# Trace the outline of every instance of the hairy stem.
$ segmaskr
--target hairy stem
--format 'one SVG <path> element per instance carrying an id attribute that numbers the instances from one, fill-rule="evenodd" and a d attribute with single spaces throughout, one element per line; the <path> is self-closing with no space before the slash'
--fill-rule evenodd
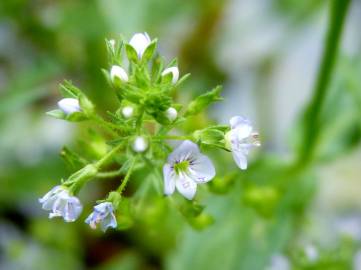
<path id="1" fill-rule="evenodd" d="M 307 109 L 306 114 L 305 130 L 302 147 L 299 159 L 299 164 L 306 164 L 313 158 L 316 143 L 318 139 L 322 107 L 324 103 L 334 68 L 344 23 L 346 18 L 348 8 L 351 0 L 334 0 L 330 2 L 330 15 L 327 34 L 323 53 L 318 73 L 313 92 L 313 96 Z"/>
<path id="2" fill-rule="evenodd" d="M 128 181 L 129 181 L 130 177 L 137 159 L 138 158 L 134 157 L 128 170 L 127 173 L 124 178 L 121 184 L 117 190 L 121 195 L 123 191 L 126 186 Z"/>
<path id="3" fill-rule="evenodd" d="M 123 144 L 119 144 L 116 146 L 106 154 L 98 161 L 94 164 L 97 169 L 98 169 L 103 166 L 103 165 L 109 161 L 109 159 L 113 157 L 113 155 L 123 147 Z"/>

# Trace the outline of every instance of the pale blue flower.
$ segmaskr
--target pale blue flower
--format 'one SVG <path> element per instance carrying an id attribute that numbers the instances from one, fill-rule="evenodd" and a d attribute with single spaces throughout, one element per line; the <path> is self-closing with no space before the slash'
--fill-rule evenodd
<path id="1" fill-rule="evenodd" d="M 113 211 L 113 204 L 110 202 L 104 202 L 94 206 L 94 210 L 88 217 L 85 221 L 88 225 L 89 224 L 92 229 L 96 229 L 98 223 L 99 224 L 100 224 L 101 229 L 105 232 L 109 227 L 114 228 L 118 227 L 117 226 L 117 222 Z"/>
<path id="2" fill-rule="evenodd" d="M 215 169 L 210 159 L 206 156 L 200 153 L 198 145 L 188 140 L 186 140 L 169 155 L 167 162 L 163 167 L 164 183 L 164 192 L 166 195 L 170 195 L 174 192 L 175 188 L 186 198 L 190 200 L 196 195 L 197 184 L 201 184 L 210 181 L 215 175 Z"/>
<path id="3" fill-rule="evenodd" d="M 83 208 L 81 203 L 77 197 L 70 195 L 68 190 L 62 186 L 56 186 L 41 198 L 39 200 L 44 210 L 51 211 L 49 214 L 49 218 L 58 217 L 62 217 L 67 222 L 72 222 L 76 220 L 79 216 Z"/>
<path id="4" fill-rule="evenodd" d="M 247 156 L 252 148 L 260 146 L 260 143 L 258 139 L 259 136 L 257 132 L 253 132 L 253 128 L 251 122 L 247 119 L 243 117 L 239 116 L 235 116 L 230 119 L 231 130 L 226 134 L 225 138 L 226 142 L 226 146 L 231 149 L 234 160 L 240 169 L 244 170 L 247 169 Z"/>

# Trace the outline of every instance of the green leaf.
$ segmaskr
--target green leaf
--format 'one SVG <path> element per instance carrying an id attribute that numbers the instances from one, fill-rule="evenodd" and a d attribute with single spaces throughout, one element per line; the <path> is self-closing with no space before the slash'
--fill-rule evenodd
<path id="1" fill-rule="evenodd" d="M 178 62 L 177 58 L 173 58 L 175 59 L 171 59 L 173 60 L 171 61 L 170 62 L 166 67 L 167 68 L 171 67 L 178 66 Z"/>
<path id="2" fill-rule="evenodd" d="M 62 96 L 66 98 L 78 98 L 78 97 L 82 92 L 80 89 L 73 85 L 71 81 L 66 80 L 61 84 L 59 86 L 59 90 Z"/>
<path id="3" fill-rule="evenodd" d="M 46 114 L 52 117 L 59 119 L 64 119 L 66 118 L 66 114 L 61 110 L 60 109 L 56 109 L 51 111 L 46 112 Z"/>
<path id="4" fill-rule="evenodd" d="M 83 158 L 79 155 L 65 146 L 64 146 L 60 153 L 60 155 L 69 166 L 73 169 L 79 169 L 86 165 L 88 163 L 87 160 Z"/>
<path id="5" fill-rule="evenodd" d="M 204 110 L 204 109 L 212 103 L 223 100 L 222 99 L 220 95 L 222 88 L 221 86 L 217 86 L 212 90 L 204 94 L 199 96 L 194 100 L 189 105 L 185 114 L 185 116 L 188 116 L 197 114 Z"/>
<path id="6" fill-rule="evenodd" d="M 115 46 L 113 47 L 110 41 L 106 39 L 106 44 L 108 56 L 109 64 L 111 66 L 115 64 L 117 65 L 121 65 L 122 63 L 122 52 L 123 42 L 122 40 L 118 41 L 115 42 Z"/>
<path id="7" fill-rule="evenodd" d="M 160 79 L 162 71 L 163 71 L 163 59 L 159 56 L 155 58 L 152 64 L 151 77 L 153 82 L 158 82 L 159 78 Z"/>
<path id="8" fill-rule="evenodd" d="M 134 63 L 138 63 L 138 56 L 136 50 L 129 44 L 125 44 L 125 49 L 127 56 L 130 61 Z"/>
<path id="9" fill-rule="evenodd" d="M 157 44 L 157 39 L 154 39 L 148 46 L 145 50 L 142 56 L 142 61 L 143 63 L 147 63 L 153 56 L 156 50 Z"/>
<path id="10" fill-rule="evenodd" d="M 72 122 L 78 122 L 83 121 L 88 119 L 84 113 L 82 112 L 75 112 L 71 114 L 70 114 L 65 117 L 65 120 Z"/>
<path id="11" fill-rule="evenodd" d="M 94 112 L 95 108 L 93 104 L 84 94 L 80 94 L 79 97 L 79 103 L 81 108 L 86 116 L 90 116 L 94 114 Z"/>

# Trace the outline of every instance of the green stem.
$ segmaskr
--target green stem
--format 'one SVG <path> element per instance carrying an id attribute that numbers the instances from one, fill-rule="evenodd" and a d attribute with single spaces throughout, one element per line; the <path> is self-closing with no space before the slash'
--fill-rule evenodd
<path id="1" fill-rule="evenodd" d="M 117 190 L 121 195 L 123 191 L 126 186 L 128 181 L 129 181 L 130 176 L 134 168 L 135 162 L 136 164 L 136 159 L 138 158 L 134 157 L 130 166 L 121 184 Z"/>
<path id="2" fill-rule="evenodd" d="M 121 175 L 124 169 L 123 166 L 121 167 L 117 170 L 105 172 L 100 172 L 95 176 L 98 178 L 113 178 L 120 175 L 120 173 Z"/>
<path id="3" fill-rule="evenodd" d="M 114 131 L 116 130 L 121 131 L 122 129 L 122 128 L 112 123 L 105 120 L 101 117 L 98 115 L 94 115 L 92 118 L 95 122 L 107 129 L 112 135 L 117 136 L 118 136 L 118 133 Z"/>
<path id="4" fill-rule="evenodd" d="M 116 146 L 106 154 L 98 161 L 94 164 L 97 169 L 98 169 L 104 165 L 104 164 L 108 162 L 109 159 L 113 157 L 113 155 L 123 147 L 123 144 L 119 144 Z"/>
<path id="5" fill-rule="evenodd" d="M 329 2 L 331 3 L 330 16 L 328 28 L 328 32 L 326 38 L 325 45 L 317 77 L 314 87 L 313 96 L 306 112 L 306 116 L 304 140 L 299 159 L 299 164 L 307 164 L 312 159 L 320 130 L 319 130 L 321 119 L 322 104 L 324 104 L 331 78 L 334 68 L 344 23 L 346 18 L 347 10 L 351 0 L 334 0 Z"/>
<path id="6" fill-rule="evenodd" d="M 154 139 L 162 139 L 177 140 L 191 140 L 193 139 L 192 136 L 185 136 L 169 135 L 166 135 L 162 136 L 155 136 Z"/>

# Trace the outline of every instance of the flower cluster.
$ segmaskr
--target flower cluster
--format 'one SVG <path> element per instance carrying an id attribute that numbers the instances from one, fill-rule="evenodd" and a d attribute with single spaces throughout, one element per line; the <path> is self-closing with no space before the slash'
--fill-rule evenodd
<path id="1" fill-rule="evenodd" d="M 79 199 L 75 196 L 88 181 L 94 178 L 111 178 L 118 177 L 122 180 L 117 190 L 109 192 L 108 196 L 95 205 L 92 213 L 84 221 L 94 229 L 99 225 L 104 232 L 108 228 L 118 228 L 116 213 L 126 201 L 123 192 L 135 169 L 148 165 L 148 172 L 157 174 L 158 170 L 163 166 L 163 190 L 165 195 L 172 195 L 176 189 L 186 200 L 193 200 L 197 192 L 197 187 L 210 181 L 217 175 L 212 160 L 200 151 L 210 146 L 231 152 L 238 167 L 243 170 L 247 168 L 247 155 L 252 148 L 259 146 L 258 133 L 253 131 L 250 121 L 240 116 L 231 117 L 230 126 L 219 125 L 207 127 L 185 135 L 169 135 L 175 129 L 180 132 L 179 124 L 206 109 L 211 103 L 222 100 L 219 86 L 208 92 L 197 97 L 185 107 L 173 101 L 173 92 L 188 78 L 188 74 L 181 77 L 176 59 L 166 65 L 156 51 L 157 39 L 152 40 L 147 33 L 137 33 L 128 42 L 111 40 L 106 41 L 109 58 L 109 68 L 102 71 L 119 102 L 119 108 L 114 112 L 108 112 L 109 119 L 104 118 L 96 112 L 94 104 L 81 90 L 68 81 L 60 85 L 60 91 L 63 97 L 58 103 L 58 109 L 48 112 L 50 116 L 72 122 L 88 121 L 101 130 L 99 135 L 108 145 L 109 150 L 101 153 L 98 159 L 91 160 L 65 148 L 62 154 L 66 161 L 81 166 L 74 173 L 39 200 L 44 210 L 50 211 L 49 218 L 61 217 L 67 222 L 74 222 L 80 215 L 83 208 Z M 106 171 L 109 162 L 117 162 L 120 166 L 116 171 Z M 168 140 L 181 140 L 178 146 L 172 150 Z"/>

